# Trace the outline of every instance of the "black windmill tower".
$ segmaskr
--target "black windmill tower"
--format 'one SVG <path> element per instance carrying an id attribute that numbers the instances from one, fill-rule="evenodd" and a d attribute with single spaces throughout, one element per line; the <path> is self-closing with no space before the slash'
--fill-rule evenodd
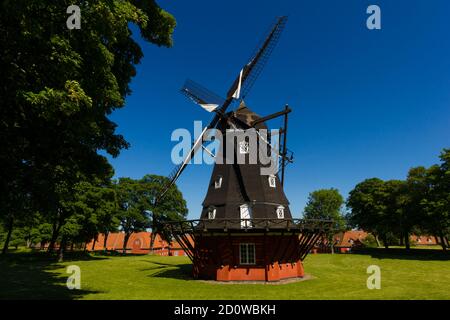
<path id="1" fill-rule="evenodd" d="M 161 201 L 167 191 L 177 180 L 197 151 L 202 149 L 216 159 L 201 214 L 200 219 L 166 224 L 174 237 L 183 247 L 193 262 L 193 272 L 195 277 L 226 281 L 235 280 L 251 280 L 274 281 L 286 278 L 303 277 L 302 261 L 329 225 L 327 221 L 306 221 L 293 218 L 289 209 L 289 202 L 283 190 L 285 166 L 292 161 L 292 154 L 286 147 L 288 115 L 292 110 L 286 105 L 283 110 L 264 117 L 258 115 L 245 105 L 243 100 L 265 65 L 277 42 L 286 23 L 287 16 L 277 18 L 269 33 L 250 60 L 241 70 L 228 91 L 224 99 L 188 79 L 181 92 L 208 111 L 216 113 L 212 120 L 193 144 L 192 148 L 183 162 L 174 169 L 156 202 Z M 204 144 L 210 128 L 220 132 L 223 138 L 220 151 L 213 154 Z M 268 134 L 266 121 L 284 116 L 284 125 L 276 135 Z M 281 169 L 268 170 L 273 167 L 274 161 L 266 162 L 270 155 Z M 239 106 L 233 111 L 227 112 L 228 108 L 234 104 Z M 266 155 L 265 161 L 261 162 L 261 154 Z M 280 140 L 279 145 L 274 145 L 273 140 Z"/>

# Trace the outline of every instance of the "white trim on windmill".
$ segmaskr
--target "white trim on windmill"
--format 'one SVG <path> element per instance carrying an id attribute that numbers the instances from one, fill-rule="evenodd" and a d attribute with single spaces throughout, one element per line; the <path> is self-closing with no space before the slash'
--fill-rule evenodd
<path id="1" fill-rule="evenodd" d="M 241 86 L 243 73 L 244 69 L 241 69 L 239 76 L 239 79 L 238 83 L 237 88 L 232 97 L 235 99 L 239 99 L 240 97 Z"/>
<path id="2" fill-rule="evenodd" d="M 198 103 L 200 106 L 208 112 L 212 112 L 219 106 L 218 104 L 204 103 Z"/>
<path id="3" fill-rule="evenodd" d="M 207 152 L 209 156 L 212 156 L 210 157 L 214 158 L 217 156 L 214 154 L 207 148 L 203 145 L 202 144 L 203 151 L 204 149 L 206 153 Z"/>

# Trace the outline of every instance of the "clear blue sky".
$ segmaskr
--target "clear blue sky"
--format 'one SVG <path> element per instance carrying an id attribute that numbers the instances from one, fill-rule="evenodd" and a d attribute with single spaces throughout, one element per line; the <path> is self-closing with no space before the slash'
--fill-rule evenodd
<path id="1" fill-rule="evenodd" d="M 175 31 L 173 48 L 159 48 L 139 40 L 145 55 L 132 82 L 132 95 L 128 97 L 124 108 L 115 112 L 111 117 L 119 126 L 118 130 L 131 144 L 131 149 L 123 151 L 119 157 L 111 160 L 117 177 L 139 178 L 148 173 L 167 175 L 173 168 L 169 154 L 175 142 L 170 141 L 171 132 L 178 127 L 193 130 L 193 120 L 209 121 L 212 116 L 180 95 L 179 90 L 186 78 L 191 78 L 223 96 L 230 84 L 263 36 L 275 16 L 288 14 L 289 20 L 279 43 L 266 67 L 245 101 L 257 113 L 264 115 L 280 110 L 287 102 L 291 107 L 288 147 L 295 152 L 295 163 L 288 166 L 285 189 L 295 216 L 300 216 L 310 191 L 322 188 L 337 187 L 344 196 L 359 182 L 366 178 L 403 179 L 411 166 L 436 164 L 441 149 L 450 145 L 450 1 L 377 0 L 239 1 L 161 1 L 160 5 L 175 16 L 178 25 Z M 212 169 L 209 165 L 192 165 L 187 168 L 177 183 L 187 200 L 190 219 L 198 218 Z M 382 13 L 382 30 L 369 31 L 366 27 L 366 7 L 371 4 L 380 5 Z M 279 128 L 281 119 L 270 123 Z"/>

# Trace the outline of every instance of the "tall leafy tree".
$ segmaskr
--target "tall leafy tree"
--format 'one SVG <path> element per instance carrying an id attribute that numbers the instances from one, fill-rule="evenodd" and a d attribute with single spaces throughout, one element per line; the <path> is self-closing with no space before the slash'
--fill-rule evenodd
<path id="1" fill-rule="evenodd" d="M 52 227 L 51 249 L 69 215 L 64 204 L 71 201 L 75 183 L 79 181 L 108 176 L 108 165 L 105 157 L 96 153 L 102 149 L 113 156 L 117 156 L 122 148 L 129 147 L 123 136 L 115 133 L 116 124 L 107 117 L 116 109 L 124 106 L 125 98 L 131 92 L 129 85 L 131 78 L 136 74 L 135 65 L 139 63 L 143 55 L 138 43 L 133 39 L 130 24 L 136 25 L 144 39 L 159 46 L 171 46 L 175 21 L 173 17 L 158 6 L 155 1 L 125 0 L 104 0 L 81 1 L 81 30 L 68 30 L 66 9 L 74 1 L 6 0 L 0 2 L 0 69 L 2 73 L 0 85 L 0 142 L 2 149 L 0 156 L 0 168 L 1 220 L 8 231 L 12 229 L 21 209 L 14 206 L 23 202 L 14 199 L 31 197 L 34 209 L 47 214 Z"/>
<path id="2" fill-rule="evenodd" d="M 113 188 L 109 185 L 109 181 L 96 180 L 92 182 L 84 181 L 77 183 L 74 193 L 73 198 L 65 204 L 65 210 L 69 212 L 69 217 L 62 227 L 64 232 L 61 234 L 60 241 L 61 244 L 59 254 L 60 260 L 62 260 L 65 246 L 68 242 L 75 243 L 86 243 L 94 239 L 94 245 L 99 233 L 103 233 L 107 230 L 113 230 L 118 226 L 117 216 L 117 207 L 116 194 Z"/>
<path id="3" fill-rule="evenodd" d="M 133 232 L 145 231 L 148 227 L 152 229 L 151 247 L 153 250 L 153 244 L 156 234 L 160 234 L 164 238 L 170 242 L 171 239 L 169 231 L 164 227 L 164 223 L 168 221 L 179 221 L 185 219 L 188 212 L 185 201 L 181 193 L 175 185 L 168 191 L 163 199 L 155 205 L 155 198 L 159 193 L 167 178 L 155 175 L 147 175 L 137 181 L 129 178 L 120 178 L 116 184 L 116 189 L 118 202 L 120 226 L 125 233 L 125 237 L 123 251 L 125 253 L 129 238 Z"/>
<path id="4" fill-rule="evenodd" d="M 441 164 L 430 167 L 427 171 L 426 181 L 429 187 L 428 192 L 421 203 L 424 211 L 424 219 L 423 223 L 424 229 L 430 233 L 439 237 L 443 250 L 446 250 L 449 245 L 448 239 L 450 235 L 450 149 L 444 149 L 440 156 Z"/>
<path id="5" fill-rule="evenodd" d="M 367 179 L 356 185 L 354 189 L 349 194 L 346 204 L 348 209 L 350 209 L 347 218 L 351 226 L 360 228 L 374 234 L 379 243 L 378 237 L 382 237 L 385 247 L 388 247 L 389 243 L 389 239 L 393 237 L 392 225 L 392 221 L 388 214 L 386 200 L 389 195 L 385 187 L 385 184 L 383 180 L 376 178 L 370 178 L 372 179 Z"/>
<path id="6" fill-rule="evenodd" d="M 387 224 L 395 238 L 399 238 L 401 245 L 405 245 L 406 249 L 410 250 L 410 238 L 411 232 L 416 223 L 414 215 L 416 213 L 414 205 L 414 199 L 411 193 L 413 189 L 413 186 L 402 180 L 389 180 L 384 182 L 384 197 L 380 198 L 380 200 L 384 205 L 385 212 L 384 213 L 384 219 L 382 223 Z"/>
<path id="7" fill-rule="evenodd" d="M 403 185 L 403 190 L 401 190 L 400 201 L 403 205 L 401 219 L 397 225 L 402 227 L 400 236 L 404 236 L 405 245 L 408 250 L 410 247 L 410 236 L 413 231 L 415 234 L 425 231 L 423 227 L 426 219 L 425 212 L 422 204 L 423 200 L 427 197 L 430 191 L 430 186 L 427 181 L 427 174 L 428 170 L 422 166 L 410 168 L 407 178 Z"/>
<path id="8" fill-rule="evenodd" d="M 346 230 L 346 222 L 342 212 L 342 208 L 344 203 L 344 199 L 337 189 L 332 188 L 330 189 L 321 189 L 310 193 L 307 204 L 304 210 L 304 218 L 309 219 L 324 219 L 333 220 L 333 228 L 327 233 L 328 242 L 331 247 L 332 253 L 334 253 L 334 249 L 333 236 L 336 232 L 340 232 Z"/>
<path id="9" fill-rule="evenodd" d="M 118 205 L 118 217 L 122 231 L 125 233 L 123 247 L 123 253 L 126 253 L 128 241 L 132 233 L 144 231 L 150 227 L 150 221 L 149 210 L 151 207 L 151 198 L 146 196 L 143 186 L 139 181 L 128 178 L 119 178 L 119 179 L 116 185 L 116 190 Z"/>
<path id="10" fill-rule="evenodd" d="M 167 221 L 181 221 L 185 219 L 188 213 L 185 199 L 175 184 L 168 190 L 163 198 L 156 204 L 154 200 L 162 190 L 163 186 L 167 185 L 168 181 L 167 177 L 155 175 L 146 175 L 139 181 L 145 185 L 146 196 L 152 199 L 152 205 L 150 211 L 151 216 L 150 225 L 152 232 L 150 242 L 151 250 L 153 250 L 154 242 L 157 234 L 169 242 L 171 242 L 171 236 L 169 230 L 163 226 Z"/>

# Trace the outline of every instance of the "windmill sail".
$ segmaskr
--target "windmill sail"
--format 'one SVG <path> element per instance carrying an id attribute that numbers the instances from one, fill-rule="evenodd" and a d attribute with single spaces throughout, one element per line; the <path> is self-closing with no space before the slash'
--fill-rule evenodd
<path id="1" fill-rule="evenodd" d="M 275 47 L 279 39 L 287 21 L 287 16 L 283 16 L 278 18 L 268 35 L 256 53 L 243 68 L 228 92 L 226 97 L 231 97 L 233 98 L 239 94 L 239 98 L 244 98 L 251 88 L 264 67 Z"/>
<path id="2" fill-rule="evenodd" d="M 215 111 L 218 107 L 224 103 L 225 99 L 214 93 L 197 83 L 193 81 L 188 79 L 185 83 L 181 90 L 181 92 L 195 103 L 199 105 L 207 111 L 210 112 Z"/>
<path id="3" fill-rule="evenodd" d="M 270 32 L 257 52 L 243 68 L 227 93 L 227 98 L 221 103 L 214 100 L 210 100 L 210 95 L 218 96 L 192 81 L 188 82 L 182 89 L 183 93 L 195 102 L 207 110 L 217 111 L 217 113 L 205 130 L 214 128 L 218 125 L 219 121 L 227 109 L 235 99 L 242 98 L 246 95 L 259 75 L 273 50 L 276 45 L 287 20 L 286 15 L 278 18 Z M 189 162 L 190 161 L 186 161 L 176 167 L 173 172 L 169 177 L 169 181 L 160 194 L 156 199 L 156 203 L 161 199 L 169 189 L 176 181 Z M 192 157 L 202 144 L 202 139 L 198 144 L 194 146 L 187 157 Z"/>
<path id="4" fill-rule="evenodd" d="M 242 82 L 242 77 L 244 69 L 243 69 L 240 71 L 239 78 L 236 90 L 232 97 L 235 99 L 239 99 L 240 97 L 241 88 Z"/>

